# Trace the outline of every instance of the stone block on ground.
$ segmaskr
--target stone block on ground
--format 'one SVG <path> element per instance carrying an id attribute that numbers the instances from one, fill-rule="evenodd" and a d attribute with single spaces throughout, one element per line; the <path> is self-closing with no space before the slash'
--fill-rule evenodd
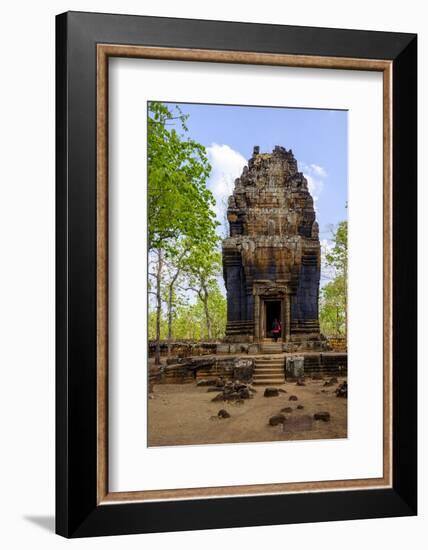
<path id="1" fill-rule="evenodd" d="M 218 395 L 214 397 L 211 401 L 213 402 L 217 402 L 224 401 L 224 398 L 223 393 L 219 393 Z"/>
<path id="2" fill-rule="evenodd" d="M 269 388 L 265 388 L 264 395 L 264 397 L 272 397 L 279 396 L 279 392 L 277 388 L 267 387 Z"/>
<path id="3" fill-rule="evenodd" d="M 212 399 L 213 402 L 226 401 L 241 401 L 247 399 L 251 399 L 253 396 L 247 384 L 240 382 L 235 382 L 229 381 L 225 383 L 225 384 L 220 393 Z"/>
<path id="4" fill-rule="evenodd" d="M 347 381 L 345 381 L 341 384 L 340 384 L 336 390 L 336 396 L 339 397 L 347 398 Z"/>
<path id="5" fill-rule="evenodd" d="M 313 418 L 309 415 L 299 415 L 292 417 L 287 417 L 287 422 L 283 422 L 283 431 L 289 433 L 303 431 L 311 431 L 313 428 Z"/>
<path id="6" fill-rule="evenodd" d="M 284 415 L 280 414 L 279 415 L 275 415 L 270 418 L 269 421 L 269 425 L 272 426 L 276 426 L 280 424 L 282 424 L 286 421 L 286 417 Z"/>
<path id="7" fill-rule="evenodd" d="M 314 420 L 320 420 L 326 422 L 330 421 L 331 417 L 329 412 L 323 411 L 324 412 L 319 412 L 314 414 Z"/>
<path id="8" fill-rule="evenodd" d="M 294 356 L 292 357 L 287 357 L 286 362 L 286 379 L 300 379 L 304 377 L 304 357 L 298 356 Z"/>

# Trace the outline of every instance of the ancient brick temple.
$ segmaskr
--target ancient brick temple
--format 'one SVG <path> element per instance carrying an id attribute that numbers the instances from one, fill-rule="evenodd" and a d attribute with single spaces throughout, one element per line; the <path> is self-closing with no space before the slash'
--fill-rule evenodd
<path id="1" fill-rule="evenodd" d="M 287 343 L 299 343 L 300 347 L 320 340 L 318 309 L 320 270 L 320 243 L 313 201 L 305 178 L 299 170 L 292 151 L 276 145 L 272 153 L 261 153 L 256 145 L 252 157 L 244 168 L 241 177 L 236 179 L 233 194 L 229 199 L 227 214 L 231 234 L 223 242 L 223 272 L 227 293 L 228 312 L 226 334 L 226 342 L 262 342 L 274 337 L 272 329 L 276 319 L 282 325 L 278 341 L 283 343 L 283 349 L 287 350 Z"/>

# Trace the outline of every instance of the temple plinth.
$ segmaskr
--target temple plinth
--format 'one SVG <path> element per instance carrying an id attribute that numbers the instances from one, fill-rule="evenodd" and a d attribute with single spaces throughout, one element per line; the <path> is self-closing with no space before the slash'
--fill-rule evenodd
<path id="1" fill-rule="evenodd" d="M 320 249 L 319 234 L 313 202 L 306 179 L 299 170 L 292 151 L 276 145 L 272 153 L 261 153 L 256 145 L 252 157 L 235 183 L 233 194 L 229 198 L 227 217 L 229 224 L 229 236 L 223 242 L 223 272 L 227 294 L 227 313 L 226 342 L 262 342 L 274 338 L 273 326 L 277 321 L 282 326 L 278 341 L 283 343 L 298 342 L 303 347 L 306 342 L 320 341 L 318 305 L 320 274 Z"/>

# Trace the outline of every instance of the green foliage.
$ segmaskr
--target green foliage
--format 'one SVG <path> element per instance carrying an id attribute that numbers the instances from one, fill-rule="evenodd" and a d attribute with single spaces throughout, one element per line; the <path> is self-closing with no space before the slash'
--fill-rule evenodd
<path id="1" fill-rule="evenodd" d="M 326 255 L 327 263 L 335 269 L 338 275 L 342 276 L 346 276 L 348 259 L 348 226 L 347 221 L 343 221 L 338 224 L 337 230 L 334 235 L 334 246 L 331 252 Z"/>
<path id="2" fill-rule="evenodd" d="M 327 336 L 342 336 L 346 337 L 347 331 L 347 275 L 348 253 L 348 230 L 347 221 L 342 221 L 338 225 L 333 237 L 334 241 L 334 245 L 331 251 L 326 256 L 327 265 L 333 268 L 335 277 L 321 289 L 320 296 L 320 322 L 321 332 Z"/>
<path id="3" fill-rule="evenodd" d="M 214 249 L 210 249 L 207 247 L 203 247 L 198 249 L 194 249 L 188 259 L 187 271 L 189 276 L 190 285 L 199 293 L 203 292 L 206 288 L 208 292 L 212 287 L 217 285 L 216 276 L 219 275 L 222 267 L 221 253 Z"/>
<path id="4" fill-rule="evenodd" d="M 206 182 L 211 170 L 204 146 L 187 137 L 186 116 L 176 106 L 176 112 L 171 112 L 165 104 L 150 101 L 148 109 L 148 217 L 149 249 L 167 249 L 171 242 L 184 237 L 191 239 L 194 243 L 211 241 L 216 242 L 215 228 L 217 224 L 213 208 L 215 203 L 212 193 L 206 188 Z M 177 132 L 176 126 L 181 129 L 182 133 Z"/>
<path id="5" fill-rule="evenodd" d="M 194 303 L 190 303 L 189 296 L 186 300 L 182 298 L 180 304 L 173 310 L 172 331 L 174 336 L 174 340 L 204 340 L 208 339 L 207 329 L 205 319 L 205 313 L 203 301 L 198 297 Z M 208 298 L 208 305 L 210 313 L 211 323 L 211 338 L 218 339 L 224 337 L 226 324 L 227 313 L 226 300 L 221 291 L 216 280 L 216 283 L 211 285 L 211 291 Z M 156 340 L 156 311 L 149 311 L 149 339 Z M 168 322 L 166 312 L 161 316 L 161 329 L 160 336 L 161 340 L 166 340 L 168 335 Z"/>
<path id="6" fill-rule="evenodd" d="M 325 285 L 321 291 L 320 306 L 320 320 L 321 332 L 327 336 L 344 336 L 346 333 L 346 316 L 345 285 L 343 277 L 339 276 Z"/>
<path id="7" fill-rule="evenodd" d="M 216 293 L 219 289 L 215 278 L 219 271 L 220 259 L 217 249 L 219 238 L 216 232 L 218 224 L 214 211 L 215 201 L 206 184 L 211 169 L 203 146 L 189 137 L 186 122 L 188 117 L 177 106 L 172 111 L 165 104 L 150 101 L 148 111 L 148 217 L 150 296 L 155 296 L 149 302 L 149 333 L 154 340 L 166 339 L 170 342 L 184 332 L 180 322 L 186 315 L 198 322 L 186 328 L 202 336 L 205 330 L 201 325 L 206 324 L 206 337 L 213 338 L 215 332 L 223 331 L 221 317 Z M 197 302 L 190 306 L 179 289 L 186 286 L 197 295 Z M 160 360 L 158 345 L 156 351 L 156 362 Z"/>

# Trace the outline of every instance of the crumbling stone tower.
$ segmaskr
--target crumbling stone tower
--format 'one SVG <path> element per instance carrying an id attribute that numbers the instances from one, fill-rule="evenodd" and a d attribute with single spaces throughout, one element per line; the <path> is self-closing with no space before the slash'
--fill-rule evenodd
<path id="1" fill-rule="evenodd" d="M 227 317 L 226 340 L 230 342 L 261 342 L 272 337 L 272 325 L 275 319 L 281 322 L 281 334 L 279 339 L 285 351 L 290 343 L 299 343 L 299 348 L 314 347 L 315 342 L 320 340 L 318 304 L 320 273 L 320 249 L 319 234 L 312 197 L 308 190 L 307 180 L 298 170 L 297 163 L 291 151 L 277 145 L 270 154 L 260 153 L 259 147 L 255 145 L 252 157 L 244 168 L 241 177 L 236 179 L 233 194 L 229 198 L 227 216 L 231 235 L 223 241 L 223 272 L 227 293 Z"/>

